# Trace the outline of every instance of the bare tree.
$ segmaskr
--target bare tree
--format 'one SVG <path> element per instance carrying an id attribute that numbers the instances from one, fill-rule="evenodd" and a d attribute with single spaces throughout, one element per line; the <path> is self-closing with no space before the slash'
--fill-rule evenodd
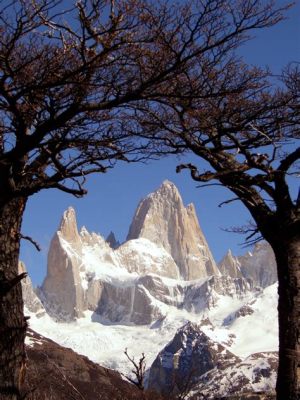
<path id="1" fill-rule="evenodd" d="M 247 207 L 254 221 L 246 228 L 248 232 L 247 241 L 252 242 L 259 235 L 268 241 L 274 251 L 277 264 L 279 287 L 279 365 L 277 383 L 277 398 L 281 400 L 297 400 L 300 394 L 300 220 L 300 199 L 293 199 L 290 184 L 292 178 L 299 177 L 300 140 L 300 65 L 290 65 L 284 72 L 279 85 L 274 87 L 274 77 L 268 78 L 267 73 L 258 69 L 249 68 L 237 59 L 231 58 L 226 61 L 224 59 L 219 65 L 206 69 L 200 63 L 201 75 L 193 71 L 187 76 L 181 91 L 185 96 L 169 99 L 163 105 L 165 115 L 162 119 L 150 109 L 142 124 L 136 120 L 136 126 L 142 135 L 143 126 L 152 126 L 152 140 L 157 142 L 158 151 L 176 150 L 194 155 L 203 161 L 200 167 L 192 163 L 179 164 L 176 168 L 178 173 L 185 169 L 189 170 L 193 180 L 201 183 L 200 188 L 219 184 L 227 188 L 235 195 L 224 203 L 239 200 Z"/>
<path id="2" fill-rule="evenodd" d="M 133 366 L 132 373 L 135 378 L 133 380 L 130 376 L 126 375 L 125 377 L 139 389 L 143 391 L 145 389 L 144 384 L 145 375 L 146 369 L 145 355 L 144 352 L 137 363 L 134 358 L 135 357 L 130 357 L 126 348 L 124 352 L 127 358 Z"/>
<path id="3" fill-rule="evenodd" d="M 24 339 L 26 331 L 20 282 L 23 276 L 18 276 L 18 263 L 22 218 L 28 197 L 43 189 L 55 188 L 79 197 L 85 194 L 84 181 L 90 173 L 104 173 L 118 161 L 130 162 L 140 160 L 153 149 L 157 153 L 156 146 L 135 131 L 136 121 L 143 125 L 144 116 L 150 112 L 163 122 L 166 116 L 164 102 L 180 97 L 185 101 L 188 90 L 198 91 L 200 85 L 206 87 L 211 82 L 199 79 L 209 71 L 214 75 L 215 67 L 229 62 L 229 54 L 246 39 L 249 30 L 271 26 L 281 19 L 283 9 L 274 9 L 272 1 L 209 0 L 184 2 L 176 7 L 170 3 L 141 0 L 82 0 L 71 2 L 56 0 L 10 0 L 1 2 L 0 9 L 0 297 L 0 322 L 1 326 L 0 355 L 0 399 L 19 399 L 19 378 L 24 360 Z M 207 98 L 215 98 L 217 92 L 235 93 L 234 88 L 218 85 L 213 92 L 207 92 Z M 186 144 L 181 137 L 177 147 L 167 148 L 168 152 L 179 152 Z M 145 123 L 142 132 L 156 132 L 157 128 Z M 292 158 L 288 158 L 283 167 L 287 168 Z M 176 108 L 170 112 L 179 114 Z M 158 154 L 164 154 L 163 147 Z"/>

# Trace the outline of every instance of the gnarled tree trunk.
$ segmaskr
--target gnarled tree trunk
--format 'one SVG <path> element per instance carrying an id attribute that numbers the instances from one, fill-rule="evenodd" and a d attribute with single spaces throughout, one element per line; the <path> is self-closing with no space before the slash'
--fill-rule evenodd
<path id="1" fill-rule="evenodd" d="M 18 275 L 18 266 L 20 243 L 20 231 L 22 218 L 26 203 L 26 199 L 22 198 L 17 198 L 12 200 L 4 201 L 0 207 L 0 400 L 16 400 L 20 398 L 20 388 L 24 376 L 25 368 L 25 350 L 24 343 L 27 325 L 23 313 L 23 305 L 21 284 L 20 282 L 25 274 Z"/>
<path id="2" fill-rule="evenodd" d="M 278 306 L 279 318 L 279 366 L 276 390 L 277 394 L 277 400 L 300 400 L 300 234 L 291 240 L 283 241 L 279 246 L 273 246 L 276 258 L 278 269 L 278 278 L 279 284 L 278 288 L 279 300 Z"/>

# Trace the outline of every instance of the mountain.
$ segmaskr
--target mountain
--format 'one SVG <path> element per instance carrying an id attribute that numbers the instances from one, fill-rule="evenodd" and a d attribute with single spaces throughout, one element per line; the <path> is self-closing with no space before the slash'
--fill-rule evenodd
<path id="1" fill-rule="evenodd" d="M 48 255 L 47 275 L 40 290 L 41 297 L 49 314 L 56 319 L 67 321 L 82 317 L 84 311 L 90 310 L 106 317 L 113 322 L 132 322 L 136 324 L 146 324 L 162 316 L 160 310 L 152 301 L 149 291 L 153 291 L 154 283 L 151 274 L 157 274 L 161 276 L 178 277 L 178 268 L 171 256 L 163 249 L 146 239 L 138 239 L 129 241 L 120 246 L 115 250 L 99 235 L 89 232 L 84 228 L 78 233 L 75 211 L 70 207 L 64 214 L 58 230 L 52 239 Z"/>
<path id="2" fill-rule="evenodd" d="M 274 352 L 252 354 L 242 361 L 225 347 L 205 334 L 200 324 L 189 322 L 178 330 L 172 340 L 158 354 L 150 369 L 149 375 L 148 388 L 156 391 L 165 395 L 189 393 L 192 399 L 198 399 L 200 394 L 206 399 L 213 399 L 231 395 L 241 392 L 271 392 L 275 385 L 276 379 L 276 371 L 278 363 L 278 355 Z"/>
<path id="3" fill-rule="evenodd" d="M 241 361 L 241 360 L 219 343 L 215 342 L 206 335 L 197 324 L 189 322 L 178 330 L 172 340 L 159 353 L 151 366 L 149 374 L 148 387 L 166 395 L 181 393 L 191 389 L 199 380 L 202 375 L 215 368 L 225 368 L 230 365 L 233 365 Z"/>
<path id="4" fill-rule="evenodd" d="M 243 277 L 242 271 L 241 270 L 241 266 L 238 257 L 235 257 L 232 253 L 230 249 L 229 249 L 225 256 L 224 256 L 220 262 L 219 261 L 218 267 L 222 275 L 228 276 L 234 278 L 239 278 Z"/>
<path id="5" fill-rule="evenodd" d="M 159 246 L 161 246 L 171 255 L 178 266 L 181 278 L 185 280 L 191 280 L 219 274 L 219 272 L 202 231 L 199 225 L 194 205 L 190 204 L 185 208 L 181 197 L 175 185 L 168 181 L 164 181 L 157 191 L 151 194 L 141 201 L 137 208 L 127 236 L 127 240 L 141 238 L 146 238 Z"/>
<path id="6" fill-rule="evenodd" d="M 237 400 L 236 394 L 239 393 L 238 399 L 242 399 L 244 393 L 245 399 L 253 399 L 257 400 L 261 399 L 268 400 L 275 399 L 276 395 L 274 390 L 276 383 L 276 379 L 278 363 L 278 356 L 277 352 L 266 352 L 262 353 L 256 353 L 251 355 L 240 361 L 225 365 L 219 368 L 218 365 L 211 369 L 200 377 L 197 384 L 192 387 L 189 391 L 191 400 L 199 400 L 199 392 L 206 399 L 230 399 Z M 253 393 L 259 393 L 254 398 Z"/>
<path id="7" fill-rule="evenodd" d="M 185 208 L 177 188 L 171 182 L 165 181 L 157 190 L 140 203 L 129 230 L 128 239 L 124 244 L 117 246 L 112 233 L 106 241 L 101 235 L 90 233 L 84 228 L 78 231 L 75 210 L 70 207 L 64 214 L 58 229 L 51 242 L 48 257 L 47 275 L 43 283 L 41 290 L 45 306 L 51 315 L 61 320 L 69 320 L 82 317 L 84 311 L 91 310 L 106 316 L 113 322 L 124 320 L 138 324 L 148 323 L 164 315 L 150 296 L 161 301 L 160 293 L 154 293 L 155 286 L 151 273 L 167 278 L 188 280 L 220 275 L 199 225 L 193 204 Z M 162 290 L 168 295 L 168 287 Z M 186 292 L 186 288 L 177 290 Z"/>
<path id="8" fill-rule="evenodd" d="M 61 318 L 70 319 L 83 316 L 82 312 L 84 308 L 83 289 L 81 283 L 80 271 L 82 250 L 82 242 L 81 237 L 78 232 L 75 210 L 70 207 L 64 214 L 61 220 L 58 231 L 54 235 L 51 242 L 48 254 L 48 262 L 47 275 L 43 283 L 42 290 L 47 300 L 45 304 L 47 311 L 51 314 L 61 315 Z"/>
<path id="9" fill-rule="evenodd" d="M 233 256 L 230 249 L 218 265 L 220 272 L 224 275 L 229 276 L 234 278 L 241 277 L 252 280 L 254 285 L 264 288 L 271 285 L 277 281 L 277 273 L 275 257 L 272 249 L 267 242 L 259 242 L 255 244 L 252 252 L 248 251 L 246 255 L 237 257 Z"/>
<path id="10" fill-rule="evenodd" d="M 241 266 L 241 270 L 244 277 L 252 279 L 258 285 L 264 288 L 271 285 L 277 281 L 277 273 L 275 257 L 273 251 L 268 243 L 263 241 L 255 244 L 252 252 L 247 252 L 247 254 L 238 258 L 239 262 Z"/>
<path id="11" fill-rule="evenodd" d="M 119 247 L 120 246 L 120 242 L 116 239 L 115 234 L 111 231 L 109 235 L 107 236 L 106 241 L 110 246 L 111 248 L 115 249 Z"/>
<path id="12" fill-rule="evenodd" d="M 145 352 L 147 365 L 147 380 L 151 388 L 156 380 L 160 385 L 155 389 L 164 392 L 164 387 L 173 389 L 174 377 L 185 375 L 185 364 L 206 365 L 193 372 L 193 389 L 202 390 L 206 378 L 210 383 L 207 389 L 215 387 L 213 382 L 228 378 L 232 372 L 234 379 L 233 386 L 237 391 L 243 381 L 253 391 L 260 387 L 244 377 L 239 371 L 239 365 L 259 353 L 259 361 L 253 363 L 253 376 L 265 376 L 255 372 L 263 359 L 268 363 L 272 353 L 277 351 L 278 342 L 277 319 L 277 294 L 275 261 L 270 248 L 266 243 L 258 243 L 252 251 L 243 256 L 236 257 L 230 252 L 216 265 L 200 227 L 193 206 L 185 207 L 177 189 L 171 182 L 165 181 L 156 191 L 141 201 L 133 218 L 126 242 L 119 245 L 112 234 L 105 240 L 100 234 L 90 232 L 85 228 L 78 229 L 75 210 L 71 208 L 66 210 L 51 242 L 48 255 L 47 275 L 41 287 L 36 291 L 27 285 L 23 286 L 26 307 L 25 312 L 30 318 L 30 326 L 34 330 L 106 367 L 115 369 L 129 375 L 132 367 L 124 355 L 125 347 L 136 361 Z M 171 347 L 169 353 L 180 367 L 180 371 L 165 368 L 165 363 L 159 363 L 169 342 Z M 274 372 L 265 377 L 265 388 L 274 386 Z M 192 355 L 186 346 L 183 337 L 189 337 L 188 342 L 192 344 Z M 39 306 L 34 308 L 36 293 Z"/>

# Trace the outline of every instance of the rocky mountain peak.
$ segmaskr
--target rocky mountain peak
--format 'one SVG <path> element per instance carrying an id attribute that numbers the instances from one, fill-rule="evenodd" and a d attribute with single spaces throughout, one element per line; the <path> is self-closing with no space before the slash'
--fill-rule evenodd
<path id="1" fill-rule="evenodd" d="M 212 341 L 202 330 L 200 326 L 190 321 L 178 330 L 174 337 L 157 356 L 150 369 L 148 387 L 163 394 L 173 394 L 182 393 L 187 384 L 191 387 L 197 382 L 202 375 L 215 368 L 221 365 L 223 367 L 240 361 L 241 360 L 219 343 Z"/>
<path id="2" fill-rule="evenodd" d="M 83 293 L 80 281 L 80 270 L 79 272 L 82 241 L 77 227 L 76 214 L 74 208 L 69 207 L 64 213 L 59 226 L 59 230 L 55 233 L 51 241 L 47 261 L 47 275 L 41 288 L 45 302 L 46 311 L 53 315 L 64 315 L 66 319 L 70 319 L 82 316 L 83 305 Z"/>
<path id="3" fill-rule="evenodd" d="M 266 287 L 272 284 L 277 281 L 277 271 L 275 258 L 274 253 L 270 245 L 265 241 L 261 241 L 256 243 L 253 249 L 244 256 L 238 257 L 239 261 L 241 265 L 241 271 L 244 277 L 252 279 L 255 283 L 262 287 Z"/>
<path id="4" fill-rule="evenodd" d="M 31 280 L 29 276 L 26 277 L 26 278 L 21 281 L 23 299 L 26 306 L 26 312 L 28 311 L 34 313 L 35 313 L 36 317 L 39 318 L 45 315 L 46 312 L 40 300 L 34 290 L 32 284 Z M 19 274 L 26 272 L 27 272 L 25 264 L 21 261 L 19 261 L 18 266 L 18 270 Z"/>
<path id="5" fill-rule="evenodd" d="M 174 183 L 168 180 L 164 180 L 160 187 L 154 192 L 149 195 L 149 197 L 162 197 L 168 200 L 169 201 L 177 202 L 181 202 L 182 204 L 182 200 L 178 190 Z"/>
<path id="6" fill-rule="evenodd" d="M 240 264 L 237 258 L 238 257 L 233 256 L 233 255 L 230 249 L 228 251 L 221 261 L 218 266 L 220 271 L 223 275 L 229 276 L 233 278 L 238 278 L 242 277 L 242 274 L 240 268 Z"/>
<path id="7" fill-rule="evenodd" d="M 60 223 L 59 228 L 58 230 L 63 238 L 70 242 L 76 242 L 80 241 L 80 237 L 78 231 L 77 224 L 76 215 L 75 211 L 73 207 L 69 207 L 64 213 Z"/>
<path id="8" fill-rule="evenodd" d="M 181 277 L 186 280 L 190 280 L 219 274 L 219 272 L 200 227 L 194 206 L 191 204 L 185 208 L 181 197 L 177 188 L 172 182 L 165 180 L 157 190 L 149 195 L 139 203 L 128 233 L 127 240 L 141 238 L 145 238 L 162 247 L 172 256 L 179 268 Z"/>
<path id="9" fill-rule="evenodd" d="M 116 239 L 114 232 L 111 231 L 108 236 L 107 235 L 106 241 L 110 246 L 112 249 L 116 249 L 120 246 L 120 242 Z"/>
<path id="10" fill-rule="evenodd" d="M 269 244 L 263 241 L 256 243 L 251 252 L 249 251 L 243 256 L 233 256 L 230 249 L 218 265 L 220 272 L 225 275 L 235 278 L 243 277 L 247 279 L 251 279 L 254 284 L 263 288 L 273 284 L 277 279 L 276 263 L 274 254 Z"/>

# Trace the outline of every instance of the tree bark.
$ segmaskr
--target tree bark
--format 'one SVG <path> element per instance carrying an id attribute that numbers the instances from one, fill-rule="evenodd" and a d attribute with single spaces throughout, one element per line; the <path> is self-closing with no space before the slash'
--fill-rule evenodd
<path id="1" fill-rule="evenodd" d="M 278 305 L 279 331 L 279 365 L 276 389 L 277 395 L 277 400 L 300 400 L 300 234 L 292 240 L 283 240 L 281 244 L 277 246 L 273 246 L 277 263 L 278 271 L 278 287 L 279 301 Z"/>
<path id="2" fill-rule="evenodd" d="M 18 275 L 18 267 L 20 243 L 20 233 L 22 218 L 26 203 L 26 198 L 16 198 L 12 200 L 3 201 L 0 207 L 0 400 L 18 400 L 20 397 L 20 392 L 25 370 L 26 362 L 25 346 L 24 344 L 27 324 L 23 312 L 23 307 L 22 290 L 20 281 L 24 274 Z"/>

